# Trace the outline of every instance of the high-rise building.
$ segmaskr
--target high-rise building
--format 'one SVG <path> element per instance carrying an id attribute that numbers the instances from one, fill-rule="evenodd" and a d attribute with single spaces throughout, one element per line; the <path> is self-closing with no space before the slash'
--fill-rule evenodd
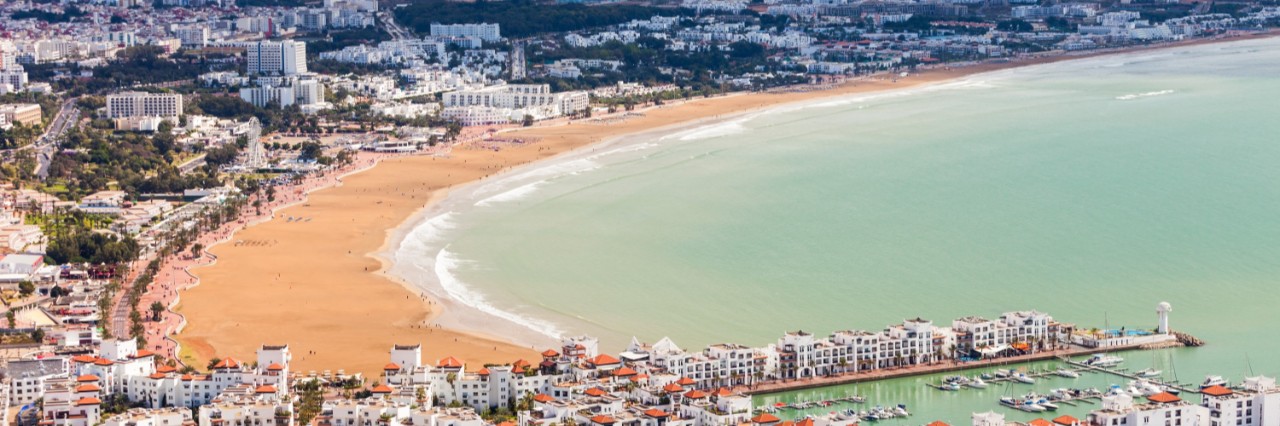
<path id="1" fill-rule="evenodd" d="M 307 72 L 306 59 L 306 46 L 304 42 L 292 41 L 261 41 L 249 45 L 246 53 L 248 60 L 248 74 L 278 74 L 287 75 L 302 74 Z"/>
<path id="2" fill-rule="evenodd" d="M 125 92 L 106 96 L 107 112 L 107 118 L 145 117 L 177 118 L 183 114 L 183 98 L 181 94 L 156 94 L 140 92 Z"/>
<path id="3" fill-rule="evenodd" d="M 203 26 L 197 27 L 188 27 L 175 29 L 173 32 L 175 37 L 181 41 L 182 46 L 201 48 L 207 46 L 210 36 L 210 32 L 208 28 Z"/>
<path id="4" fill-rule="evenodd" d="M 430 27 L 431 36 L 468 37 L 474 37 L 489 42 L 501 40 L 500 29 L 500 24 L 482 24 L 432 24 Z"/>

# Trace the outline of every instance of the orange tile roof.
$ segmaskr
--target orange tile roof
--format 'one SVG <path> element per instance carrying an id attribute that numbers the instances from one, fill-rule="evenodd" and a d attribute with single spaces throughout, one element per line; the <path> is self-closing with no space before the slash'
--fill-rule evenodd
<path id="1" fill-rule="evenodd" d="M 393 363 L 389 363 L 384 366 L 384 370 L 400 370 L 401 368 L 402 367 L 397 364 Z"/>
<path id="2" fill-rule="evenodd" d="M 101 391 L 101 388 L 99 386 L 92 384 L 85 384 L 76 387 L 75 392 L 94 392 Z"/>
<path id="3" fill-rule="evenodd" d="M 554 398 L 549 395 L 540 393 L 532 397 L 534 401 L 542 403 L 546 403 L 554 400 Z"/>
<path id="4" fill-rule="evenodd" d="M 638 382 L 642 380 L 648 379 L 649 375 L 640 374 L 630 378 L 630 381 L 634 382 Z"/>
<path id="5" fill-rule="evenodd" d="M 543 352 L 542 351 L 542 356 L 545 357 L 556 357 L 560 355 L 558 352 L 552 349 L 549 349 Z"/>
<path id="6" fill-rule="evenodd" d="M 282 371 L 286 368 L 282 365 L 277 363 L 273 363 L 269 365 L 265 368 L 269 371 Z"/>
<path id="7" fill-rule="evenodd" d="M 516 423 L 509 421 L 503 421 L 505 422 L 498 423 L 497 426 L 516 426 Z"/>
<path id="8" fill-rule="evenodd" d="M 213 369 L 232 369 L 240 367 L 240 362 L 231 357 L 221 360 L 216 364 L 214 365 Z"/>
<path id="9" fill-rule="evenodd" d="M 478 371 L 477 370 L 477 374 L 484 376 L 490 375 L 491 374 L 490 370 L 486 368 L 483 368 Z"/>
<path id="10" fill-rule="evenodd" d="M 797 422 L 796 421 L 796 426 L 813 426 L 814 424 L 814 420 L 810 418 L 806 418 Z"/>
<path id="11" fill-rule="evenodd" d="M 525 374 L 527 370 L 524 366 L 517 366 L 513 368 L 512 373 L 515 374 Z"/>
<path id="12" fill-rule="evenodd" d="M 72 361 L 76 362 L 85 363 L 91 363 L 97 360 L 96 358 L 90 355 L 80 355 L 72 358 Z"/>
<path id="13" fill-rule="evenodd" d="M 170 366 L 159 366 L 161 367 L 157 367 L 156 371 L 160 373 L 167 373 L 176 372 L 177 368 Z"/>
<path id="14" fill-rule="evenodd" d="M 1067 415 L 1062 415 L 1052 420 L 1054 423 L 1065 426 L 1069 426 L 1077 424 L 1081 421 L 1073 416 Z"/>
<path id="15" fill-rule="evenodd" d="M 181 378 L 182 381 L 191 381 L 195 378 L 190 374 L 184 374 Z"/>
<path id="16" fill-rule="evenodd" d="M 590 360 L 591 363 L 598 366 L 603 365 L 608 365 L 619 364 L 620 362 L 618 359 L 613 357 L 606 354 L 601 354 Z"/>
<path id="17" fill-rule="evenodd" d="M 82 375 L 77 377 L 77 381 L 80 382 L 95 382 L 100 380 L 98 376 L 94 375 Z"/>
<path id="18" fill-rule="evenodd" d="M 1038 418 L 1031 421 L 1027 423 L 1031 426 L 1054 426 L 1050 422 L 1046 420 L 1041 418 Z"/>
<path id="19" fill-rule="evenodd" d="M 926 426 L 950 426 L 950 425 L 944 422 L 940 421 L 934 421 L 930 423 Z"/>
<path id="20" fill-rule="evenodd" d="M 141 358 L 155 355 L 152 351 L 148 350 L 140 350 L 132 357 L 135 358 Z"/>
<path id="21" fill-rule="evenodd" d="M 614 371 L 613 375 L 618 376 L 632 376 L 638 374 L 635 370 L 628 367 L 622 367 Z"/>
<path id="22" fill-rule="evenodd" d="M 723 387 L 716 389 L 713 393 L 714 395 L 719 396 L 729 396 L 733 395 L 733 392 L 729 389 L 725 387 Z"/>
<path id="23" fill-rule="evenodd" d="M 166 377 L 167 376 L 163 373 L 154 373 L 149 376 L 150 379 L 162 379 Z"/>
<path id="24" fill-rule="evenodd" d="M 371 390 L 371 392 L 377 394 L 389 394 L 393 392 L 393 389 L 387 385 L 383 384 L 378 384 L 380 385 L 374 386 Z"/>
<path id="25" fill-rule="evenodd" d="M 97 398 L 91 397 L 82 398 L 76 402 L 76 405 L 88 405 L 101 404 L 101 400 Z"/>
<path id="26" fill-rule="evenodd" d="M 675 382 L 678 384 L 682 386 L 688 386 L 693 385 L 697 382 L 689 378 L 685 377 L 681 377 Z"/>
<path id="27" fill-rule="evenodd" d="M 1168 392 L 1161 392 L 1161 393 L 1149 396 L 1148 399 L 1150 401 L 1160 403 L 1169 403 L 1178 402 L 1182 400 L 1178 397 Z"/>
<path id="28" fill-rule="evenodd" d="M 590 418 L 591 421 L 598 424 L 612 424 L 616 421 L 611 417 L 604 415 L 597 415 Z"/>
<path id="29" fill-rule="evenodd" d="M 460 368 L 463 366 L 462 362 L 455 358 L 451 356 L 441 360 L 437 362 L 437 367 L 446 368 Z"/>
<path id="30" fill-rule="evenodd" d="M 608 392 L 598 387 L 592 387 L 583 392 L 589 396 L 598 397 L 606 395 Z"/>
<path id="31" fill-rule="evenodd" d="M 700 390 L 695 389 L 684 394 L 684 397 L 692 399 L 698 399 L 705 398 L 709 396 L 708 394 Z"/>
<path id="32" fill-rule="evenodd" d="M 275 387 L 270 385 L 262 385 L 255 388 L 255 393 L 263 394 L 268 393 L 276 393 L 277 391 Z"/>
<path id="33" fill-rule="evenodd" d="M 1234 392 L 1230 389 L 1220 385 L 1215 385 L 1202 389 L 1201 392 L 1206 395 L 1215 396 L 1225 396 L 1230 395 Z"/>
<path id="34" fill-rule="evenodd" d="M 514 367 L 526 367 L 531 365 L 529 362 L 523 359 L 520 359 L 512 363 L 513 368 Z"/>
<path id="35" fill-rule="evenodd" d="M 114 364 L 113 362 L 107 359 L 103 358 L 98 358 L 94 363 L 94 365 L 103 366 L 110 366 Z"/>
<path id="36" fill-rule="evenodd" d="M 642 413 L 648 417 L 659 418 L 668 417 L 671 415 L 661 410 L 651 408 L 651 409 L 646 410 Z"/>
<path id="37" fill-rule="evenodd" d="M 762 413 L 750 419 L 752 423 L 759 423 L 763 424 L 772 423 L 776 423 L 780 421 L 779 418 L 769 413 Z"/>
<path id="38" fill-rule="evenodd" d="M 675 383 L 671 383 L 663 387 L 663 392 L 674 393 L 683 392 L 684 388 Z"/>

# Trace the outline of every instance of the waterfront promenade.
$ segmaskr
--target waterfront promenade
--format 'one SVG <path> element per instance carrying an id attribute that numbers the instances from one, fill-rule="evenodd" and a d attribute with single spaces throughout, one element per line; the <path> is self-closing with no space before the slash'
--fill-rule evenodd
<path id="1" fill-rule="evenodd" d="M 1144 349 L 1144 344 L 1129 345 L 1102 349 L 1077 346 L 1070 346 L 1023 355 L 970 361 L 945 360 L 941 362 L 921 364 L 896 368 L 878 369 L 862 372 L 851 372 L 819 377 L 789 380 L 774 380 L 748 385 L 734 387 L 733 391 L 749 395 L 756 395 L 874 381 L 914 376 L 992 367 L 998 367 L 1021 363 L 1090 355 L 1096 353 L 1126 351 Z"/>

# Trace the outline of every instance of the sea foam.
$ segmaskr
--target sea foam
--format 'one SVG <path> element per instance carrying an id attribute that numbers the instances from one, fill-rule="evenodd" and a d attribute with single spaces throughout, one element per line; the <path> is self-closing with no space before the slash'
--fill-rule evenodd
<path id="1" fill-rule="evenodd" d="M 1114 99 L 1123 101 L 1165 95 L 1175 93 L 1175 90 L 1159 90 L 1161 91 L 1156 91 L 1133 94 L 1128 94 L 1120 96 L 1115 97 Z"/>
<path id="2" fill-rule="evenodd" d="M 463 282 L 456 274 L 457 269 L 467 263 L 453 253 L 446 247 L 438 252 L 434 260 L 433 270 L 441 286 L 451 299 L 490 315 L 512 322 L 554 339 L 560 338 L 564 332 L 550 322 L 522 316 L 496 307 L 489 303 L 485 297 Z"/>

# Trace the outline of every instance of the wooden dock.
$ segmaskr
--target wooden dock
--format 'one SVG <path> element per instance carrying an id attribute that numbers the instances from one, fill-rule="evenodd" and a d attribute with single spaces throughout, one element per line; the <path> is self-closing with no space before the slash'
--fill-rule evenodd
<path id="1" fill-rule="evenodd" d="M 1126 369 L 1118 368 L 1109 368 L 1089 365 L 1071 360 L 1065 357 L 1060 357 L 1061 360 L 1069 365 L 1076 367 L 1081 371 L 1091 371 L 1104 373 L 1134 380 L 1144 380 L 1155 385 L 1162 386 L 1177 390 L 1181 392 L 1192 394 L 1199 394 L 1201 389 L 1189 387 L 1177 382 L 1168 382 L 1155 378 L 1146 378 L 1130 373 Z"/>

